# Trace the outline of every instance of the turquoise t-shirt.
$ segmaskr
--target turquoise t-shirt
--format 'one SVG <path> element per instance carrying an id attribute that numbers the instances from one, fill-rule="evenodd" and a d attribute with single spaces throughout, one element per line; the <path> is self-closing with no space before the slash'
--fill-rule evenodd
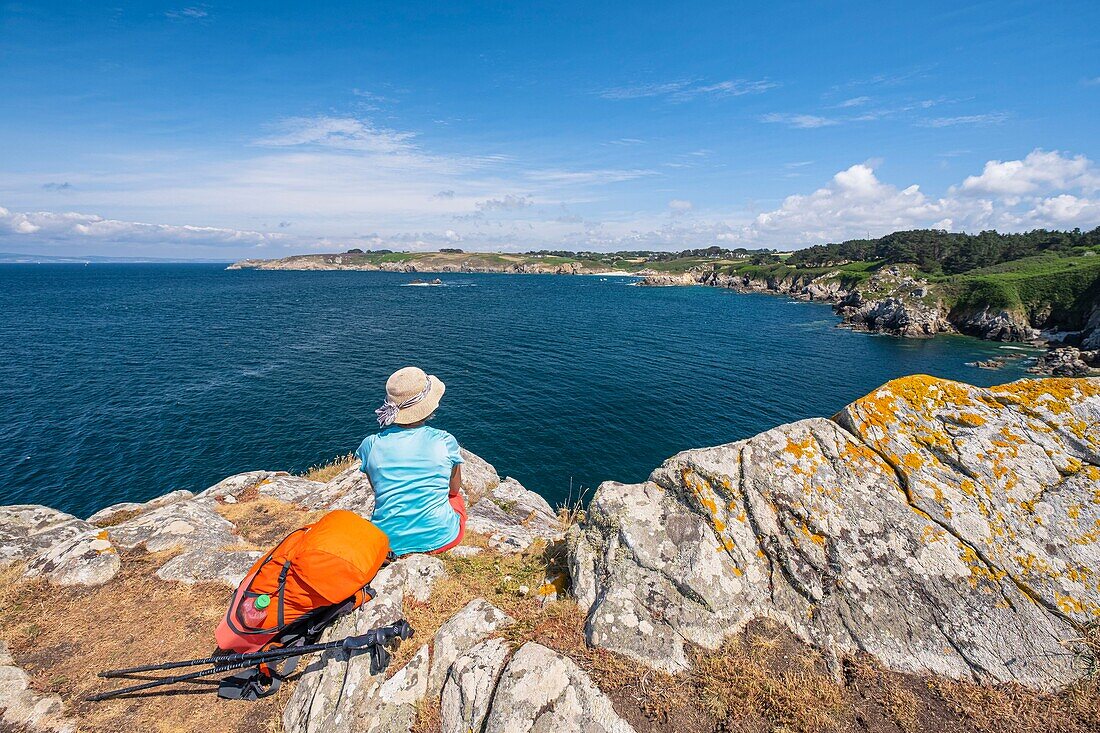
<path id="1" fill-rule="evenodd" d="M 391 550 L 398 556 L 416 552 L 428 552 L 444 546 L 457 539 L 460 526 L 459 516 L 449 502 L 449 482 L 453 466 L 463 462 L 456 439 L 447 432 L 426 426 L 409 429 L 393 426 L 365 438 L 356 453 L 362 462 L 360 470 L 368 474 L 375 492 L 376 503 L 371 521 L 389 536 Z"/>

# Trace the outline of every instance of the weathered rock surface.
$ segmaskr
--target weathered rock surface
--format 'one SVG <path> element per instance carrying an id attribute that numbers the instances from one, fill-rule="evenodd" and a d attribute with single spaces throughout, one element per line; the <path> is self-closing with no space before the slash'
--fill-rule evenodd
<path id="1" fill-rule="evenodd" d="M 845 409 L 834 421 L 813 419 L 782 426 L 745 441 L 683 453 L 667 461 L 644 485 L 603 484 L 590 503 L 587 525 L 570 536 L 573 583 L 580 603 L 590 610 L 586 630 L 591 642 L 624 652 L 657 667 L 675 671 L 686 667 L 685 640 L 712 648 L 755 616 L 771 616 L 832 655 L 865 650 L 897 670 L 940 673 L 989 681 L 1015 681 L 1047 690 L 1074 679 L 1081 671 L 1069 647 L 1085 624 L 1100 617 L 1100 593 L 1094 571 L 1100 563 L 1100 379 L 1026 381 L 986 390 L 922 376 L 894 381 Z"/>
<path id="2" fill-rule="evenodd" d="M 38 505 L 16 505 L 0 507 L 0 568 L 16 562 L 26 562 L 28 576 L 42 576 L 59 585 L 99 585 L 113 578 L 120 568 L 120 561 L 116 550 L 105 531 L 71 515 Z"/>
<path id="3" fill-rule="evenodd" d="M 501 639 L 490 639 L 471 648 L 450 666 L 443 689 L 440 710 L 443 733 L 467 733 L 471 730 L 482 731 L 492 697 L 509 654 L 509 645 Z"/>
<path id="4" fill-rule="evenodd" d="M 553 540 L 562 538 L 561 524 L 548 503 L 539 495 L 526 489 L 514 479 L 507 478 L 501 482 L 486 496 L 471 507 L 468 512 L 467 528 L 472 531 L 488 535 L 490 547 L 505 552 L 521 552 L 538 539 Z"/>
<path id="5" fill-rule="evenodd" d="M 433 640 L 431 661 L 427 688 L 429 696 L 433 699 L 438 697 L 442 690 L 445 678 L 452 665 L 457 659 L 497 630 L 514 623 L 514 620 L 502 611 L 483 599 L 475 599 L 442 625 Z"/>
<path id="6" fill-rule="evenodd" d="M 117 546 L 130 549 L 142 546 L 150 552 L 178 549 L 186 551 L 215 551 L 243 542 L 233 524 L 218 513 L 212 500 L 197 498 L 189 501 L 180 502 L 157 508 L 111 527 L 109 531 L 112 539 Z"/>
<path id="7" fill-rule="evenodd" d="M 615 713 L 610 701 L 595 685 L 584 671 L 569 659 L 537 643 L 528 642 L 517 651 L 500 675 L 485 722 L 484 733 L 514 733 L 564 731 L 585 731 L 589 733 L 633 733 L 633 728 Z"/>
<path id="8" fill-rule="evenodd" d="M 251 567 L 263 553 L 258 551 L 233 550 L 219 551 L 204 551 L 186 552 L 174 557 L 156 571 L 156 576 L 163 580 L 181 582 L 189 585 L 207 582 L 219 582 L 235 588 L 245 577 Z"/>
<path id="9" fill-rule="evenodd" d="M 1026 314 L 1020 312 L 988 307 L 972 312 L 960 312 L 952 314 L 952 321 L 960 332 L 988 340 L 1003 341 L 1029 341 L 1039 336 L 1039 331 L 1031 326 Z"/>
<path id="10" fill-rule="evenodd" d="M 159 507 L 193 498 L 193 493 L 186 490 L 177 490 L 143 503 L 126 502 L 113 505 L 98 511 L 87 519 L 88 522 L 97 526 L 105 527 Z"/>
<path id="11" fill-rule="evenodd" d="M 1039 357 L 1036 364 L 1028 369 L 1030 373 L 1051 375 L 1059 377 L 1073 377 L 1086 376 L 1100 371 L 1100 351 L 1085 351 L 1072 347 L 1053 348 Z"/>
<path id="12" fill-rule="evenodd" d="M 462 489 L 469 505 L 475 504 L 491 492 L 500 484 L 501 480 L 495 468 L 485 460 L 465 449 L 461 449 L 461 454 L 464 460 L 462 467 Z"/>
<path id="13" fill-rule="evenodd" d="M 64 717 L 62 699 L 56 695 L 39 695 L 29 688 L 30 678 L 22 669 L 15 665 L 4 642 L 0 640 L 0 729 L 18 731 L 66 733 L 73 733 L 76 729 L 75 722 Z"/>

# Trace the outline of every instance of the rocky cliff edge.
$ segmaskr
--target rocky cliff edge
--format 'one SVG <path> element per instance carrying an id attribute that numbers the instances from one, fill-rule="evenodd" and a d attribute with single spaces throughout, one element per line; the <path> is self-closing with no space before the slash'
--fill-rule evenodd
<path id="1" fill-rule="evenodd" d="M 176 703 L 174 698 L 137 698 L 92 706 L 79 697 L 98 687 L 92 671 L 152 657 L 203 656 L 229 591 L 262 549 L 329 508 L 347 508 L 370 516 L 374 492 L 353 464 L 321 481 L 267 470 L 235 475 L 197 494 L 180 490 L 146 503 L 111 506 L 84 520 L 40 506 L 0 507 L 0 638 L 11 650 L 0 654 L 0 728 L 65 731 L 151 728 L 178 716 L 187 730 L 250 730 L 275 718 L 283 731 L 499 731 L 719 729 L 749 712 L 786 729 L 863 728 L 867 679 L 875 679 L 893 730 L 912 730 L 896 699 L 912 700 L 942 724 L 957 719 L 956 703 L 920 698 L 949 684 L 1018 685 L 1003 693 L 981 686 L 982 716 L 995 701 L 1016 700 L 1006 719 L 1028 714 L 1058 730 L 1092 730 L 1100 724 L 1098 697 L 1012 690 L 1058 691 L 1094 673 L 1100 582 L 1100 379 L 1032 379 L 986 389 L 920 375 L 892 381 L 832 417 L 801 420 L 735 443 L 687 451 L 668 460 L 642 484 L 603 483 L 563 543 L 563 523 L 544 500 L 468 453 L 464 487 L 470 506 L 470 542 L 443 557 L 411 556 L 385 568 L 373 584 L 380 595 L 325 633 L 332 640 L 407 616 L 420 633 L 402 646 L 388 675 L 370 676 L 365 660 L 332 654 L 311 661 L 283 694 L 249 707 Z M 733 693 L 745 696 L 740 711 L 724 702 Z M 729 657 L 734 638 L 746 639 L 738 656 Z"/>

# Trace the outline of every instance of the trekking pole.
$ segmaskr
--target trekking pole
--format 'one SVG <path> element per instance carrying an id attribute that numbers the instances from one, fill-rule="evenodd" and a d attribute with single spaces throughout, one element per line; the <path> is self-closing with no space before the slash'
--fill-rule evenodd
<path id="1" fill-rule="evenodd" d="M 231 664 L 227 664 L 189 673 L 151 681 L 88 696 L 84 699 L 91 702 L 96 702 L 127 694 L 138 692 L 158 687 L 196 679 L 210 675 L 251 666 L 254 663 L 250 660 Z"/>
<path id="2" fill-rule="evenodd" d="M 210 668 L 133 685 L 89 696 L 84 699 L 93 702 L 195 679 L 211 675 L 320 651 L 339 649 L 349 652 L 378 645 L 384 645 L 394 639 L 408 639 L 413 635 L 413 629 L 404 619 L 390 625 L 370 630 L 365 634 L 331 642 L 285 648 L 263 652 L 243 653 L 155 665 L 146 665 L 125 669 L 103 671 L 98 676 L 108 678 L 143 672 L 213 664 Z"/>
<path id="3" fill-rule="evenodd" d="M 204 665 L 213 665 L 217 666 L 244 662 L 246 667 L 251 663 L 259 664 L 272 659 L 306 654 L 340 648 L 351 651 L 372 645 L 381 637 L 383 643 L 394 638 L 408 639 L 412 634 L 412 628 L 403 620 L 390 625 L 370 630 L 365 634 L 330 642 L 292 647 L 286 647 L 247 653 L 238 653 L 191 660 L 138 666 L 129 668 L 101 671 L 98 676 L 102 678 L 114 678 L 142 672 L 157 671 Z"/>

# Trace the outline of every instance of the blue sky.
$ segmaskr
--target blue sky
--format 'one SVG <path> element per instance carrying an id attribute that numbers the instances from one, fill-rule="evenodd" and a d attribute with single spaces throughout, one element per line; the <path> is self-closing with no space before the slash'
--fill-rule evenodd
<path id="1" fill-rule="evenodd" d="M 233 258 L 363 247 L 413 249 L 459 246 L 472 250 L 683 248 L 714 245 L 785 248 L 923 225 L 959 230 L 1096 227 L 1100 215 L 1100 4 L 1020 2 L 580 3 L 133 3 L 7 3 L 0 14 L 0 252 Z"/>

